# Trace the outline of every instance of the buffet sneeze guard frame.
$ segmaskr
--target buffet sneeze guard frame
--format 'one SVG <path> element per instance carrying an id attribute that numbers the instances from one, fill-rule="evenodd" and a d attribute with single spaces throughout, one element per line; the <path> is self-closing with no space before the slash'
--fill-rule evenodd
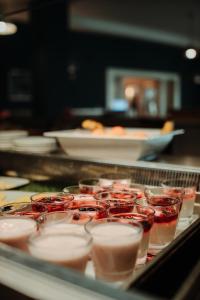
<path id="1" fill-rule="evenodd" d="M 139 300 L 162 299 L 175 299 L 179 300 L 190 299 L 197 299 L 199 291 L 198 287 L 200 282 L 200 268 L 196 267 L 200 265 L 200 245 L 199 241 L 200 235 L 200 217 L 196 221 L 185 230 L 167 247 L 155 258 L 149 263 L 129 282 L 123 287 L 127 290 L 119 290 L 101 282 L 82 275 L 71 270 L 41 261 L 13 248 L 0 244 L 0 285 L 6 287 L 4 298 L 12 292 L 24 295 L 25 299 L 84 299 L 100 299 L 104 300 L 115 299 Z M 34 176 L 42 174 L 47 177 L 53 176 L 55 180 L 65 180 L 65 182 L 74 182 L 84 177 L 94 177 L 106 172 L 128 172 L 132 177 L 136 181 L 143 184 L 156 185 L 163 179 L 170 178 L 181 178 L 190 181 L 195 181 L 200 189 L 200 168 L 192 168 L 167 164 L 140 162 L 135 162 L 131 165 L 121 163 L 117 164 L 99 161 L 85 160 L 81 160 L 54 155 L 43 155 L 18 154 L 10 152 L 0 152 L 0 169 L 3 174 L 10 170 L 15 171 L 15 175 L 26 175 L 30 180 Z M 200 199 L 197 199 L 195 206 L 195 214 L 200 215 Z"/>

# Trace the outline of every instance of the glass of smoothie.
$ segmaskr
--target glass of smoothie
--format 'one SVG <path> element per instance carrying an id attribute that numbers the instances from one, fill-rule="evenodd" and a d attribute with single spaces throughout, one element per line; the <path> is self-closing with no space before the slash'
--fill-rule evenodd
<path id="1" fill-rule="evenodd" d="M 86 230 L 92 235 L 93 239 L 91 255 L 93 261 L 96 278 L 105 281 L 110 282 L 121 283 L 130 277 L 133 273 L 138 253 L 140 243 L 142 238 L 142 234 L 143 230 L 141 224 L 137 222 L 133 222 L 130 224 L 125 222 L 121 222 L 116 218 L 107 218 L 105 219 L 97 220 L 97 221 L 86 224 Z"/>
<path id="2" fill-rule="evenodd" d="M 129 187 L 131 183 L 131 177 L 129 174 L 125 173 L 104 173 L 106 174 L 102 174 L 99 179 L 99 185 L 104 189 L 112 188 L 116 189 L 120 189 L 125 187 Z"/>
<path id="3" fill-rule="evenodd" d="M 143 229 L 143 233 L 142 240 L 140 244 L 137 260 L 136 264 L 137 266 L 142 265 L 146 263 L 147 256 L 147 252 L 149 247 L 150 232 L 154 222 L 154 216 L 155 212 L 153 208 L 149 206 L 135 205 L 134 205 L 131 212 L 127 213 L 122 213 L 112 214 L 112 217 L 120 219 L 121 222 L 125 221 L 124 220 L 130 224 L 137 222 L 138 222 L 142 225 Z"/>
<path id="4" fill-rule="evenodd" d="M 72 211 L 56 211 L 58 212 L 53 212 L 44 214 L 38 219 L 39 221 L 40 227 L 39 225 L 39 230 L 46 233 L 70 233 L 85 232 L 84 225 L 91 221 L 91 217 L 87 216 L 83 217 L 81 215 L 78 219 L 74 218 L 74 215 Z"/>
<path id="5" fill-rule="evenodd" d="M 155 255 L 161 251 L 165 247 L 174 239 L 176 228 L 180 210 L 181 202 L 179 198 L 175 198 L 169 195 L 166 195 L 164 188 L 158 187 L 150 187 L 145 189 L 145 196 L 146 194 L 148 204 L 155 210 L 154 223 L 151 232 L 150 237 L 149 254 Z"/>
<path id="6" fill-rule="evenodd" d="M 30 237 L 28 245 L 30 254 L 36 258 L 41 259 L 53 263 L 82 272 L 84 272 L 88 261 L 91 248 L 91 244 L 92 240 L 91 236 L 87 232 L 77 233 L 74 232 L 70 233 L 65 232 L 65 233 L 56 232 L 52 233 L 44 232 L 38 232 L 38 233 Z"/>
<path id="7" fill-rule="evenodd" d="M 180 223 L 181 221 L 185 222 L 189 222 L 190 221 L 193 214 L 194 204 L 196 197 L 197 185 L 198 184 L 193 181 L 189 180 L 177 179 L 170 179 L 163 182 L 162 185 L 165 189 L 165 192 L 169 195 L 173 197 L 177 197 L 181 199 L 182 200 L 182 204 L 180 214 Z"/>
<path id="8" fill-rule="evenodd" d="M 72 221 L 73 217 L 73 215 L 71 211 L 70 210 L 68 211 L 62 211 L 48 212 L 41 215 L 38 220 L 39 224 L 60 223 L 68 222 Z"/>
<path id="9" fill-rule="evenodd" d="M 0 242 L 5 243 L 10 246 L 18 248 L 22 250 L 27 251 L 27 241 L 30 235 L 31 235 L 37 231 L 37 223 L 32 219 L 27 217 L 17 216 L 2 216 L 4 217 L 0 217 Z"/>

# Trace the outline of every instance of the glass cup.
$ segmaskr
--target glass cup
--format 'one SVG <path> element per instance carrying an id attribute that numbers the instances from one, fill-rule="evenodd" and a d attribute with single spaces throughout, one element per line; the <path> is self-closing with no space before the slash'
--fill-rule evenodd
<path id="1" fill-rule="evenodd" d="M 74 212 L 73 214 L 73 218 L 72 222 L 73 224 L 84 225 L 91 221 L 92 219 L 92 217 L 88 215 L 84 214 L 79 214 L 81 213 Z"/>
<path id="2" fill-rule="evenodd" d="M 73 211 L 68 210 L 70 211 L 60 211 L 43 214 L 38 220 L 40 225 L 39 229 L 43 232 L 46 233 L 63 233 L 61 234 L 68 233 L 81 233 L 85 231 L 84 226 L 86 224 L 92 219 L 88 216 L 84 217 L 80 216 L 77 220 L 77 216 L 76 215 L 74 219 L 74 215 Z"/>
<path id="3" fill-rule="evenodd" d="M 174 179 L 170 179 L 172 180 L 167 180 L 162 183 L 162 185 L 165 189 L 166 194 L 167 194 L 174 197 L 178 197 L 182 200 L 182 204 L 180 214 L 180 221 L 186 222 L 190 221 L 193 214 L 194 204 L 196 198 L 197 184 L 194 182 L 190 180 Z"/>
<path id="4" fill-rule="evenodd" d="M 102 174 L 99 179 L 99 185 L 104 189 L 112 188 L 115 189 L 119 189 L 125 187 L 129 187 L 131 183 L 131 177 L 126 173 L 104 173 L 106 174 Z"/>
<path id="5" fill-rule="evenodd" d="M 36 220 L 40 217 L 42 213 L 44 213 L 48 211 L 46 205 L 43 204 L 38 202 L 39 203 L 33 204 L 25 202 L 16 202 L 14 203 L 9 203 L 1 207 L 0 208 L 0 214 L 6 216 L 4 215 L 9 215 L 24 216 L 29 217 Z"/>
<path id="6" fill-rule="evenodd" d="M 133 195 L 133 193 L 125 191 L 117 190 L 114 190 L 110 191 L 98 192 L 95 196 L 95 198 L 102 202 L 106 202 L 109 206 L 109 213 L 111 214 L 118 213 L 129 212 L 131 211 L 136 199 L 136 195 Z"/>
<path id="7" fill-rule="evenodd" d="M 93 260 L 96 278 L 106 281 L 111 282 L 117 283 L 121 283 L 132 275 L 135 265 L 137 257 L 140 241 L 141 243 L 143 229 L 140 223 L 136 222 L 131 224 L 119 221 L 117 218 L 108 218 L 104 219 L 94 221 L 86 224 L 86 230 L 91 234 L 93 238 L 93 242 L 91 255 Z"/>
<path id="8" fill-rule="evenodd" d="M 84 204 L 82 200 L 75 200 L 71 201 L 69 206 L 67 208 L 74 211 L 74 220 L 77 219 L 77 221 L 80 217 L 81 216 L 89 216 L 93 219 L 99 219 L 108 217 L 108 207 L 109 207 L 107 203 L 103 201 L 99 201 L 94 199 L 95 200 L 88 201 L 84 201 Z"/>
<path id="9" fill-rule="evenodd" d="M 135 183 L 131 183 L 129 187 L 125 187 L 121 186 L 118 187 L 116 186 L 115 190 L 132 193 L 133 195 L 136 199 L 140 199 L 145 197 L 144 192 L 145 186 L 141 184 Z"/>
<path id="10" fill-rule="evenodd" d="M 1 217 L 0 218 L 0 242 L 5 243 L 10 246 L 12 246 L 18 248 L 22 250 L 27 251 L 27 240 L 31 234 L 32 234 L 37 231 L 37 224 L 33 219 L 25 217 L 19 216 L 3 216 Z"/>
<path id="11" fill-rule="evenodd" d="M 92 196 L 94 195 L 84 194 L 74 195 L 74 200 L 71 201 L 68 206 L 68 209 L 75 210 L 81 206 L 84 206 L 91 205 L 97 202 L 97 200 Z M 101 204 L 100 201 L 99 204 Z"/>
<path id="12" fill-rule="evenodd" d="M 48 212 L 58 211 L 62 211 L 66 209 L 70 202 L 71 201 L 74 199 L 73 195 L 64 193 L 53 193 L 46 192 L 42 193 L 34 194 L 35 195 L 31 196 L 32 205 L 33 207 L 38 205 L 38 203 L 42 203 L 42 204 L 46 205 Z"/>
<path id="13" fill-rule="evenodd" d="M 78 185 L 73 185 L 75 186 L 68 186 L 63 189 L 63 191 L 64 193 L 68 193 L 73 195 L 80 194 L 81 193 Z"/>
<path id="14" fill-rule="evenodd" d="M 81 193 L 79 186 L 68 186 L 70 187 L 65 187 L 63 190 L 63 192 L 67 194 L 71 194 L 72 195 L 74 199 L 72 200 L 82 200 L 83 202 L 94 200 L 94 198 L 93 194 L 91 194 Z"/>
<path id="15" fill-rule="evenodd" d="M 91 248 L 91 244 L 92 240 L 91 236 L 87 232 L 77 233 L 65 233 L 63 234 L 58 232 L 52 233 L 38 232 L 29 238 L 28 246 L 30 254 L 35 257 L 46 261 L 77 270 L 81 272 L 84 272 L 88 261 Z"/>
<path id="16" fill-rule="evenodd" d="M 144 192 L 145 186 L 141 184 L 137 183 L 131 183 L 129 187 L 122 189 L 125 190 L 129 192 L 132 192 L 135 196 L 136 194 L 136 199 L 139 199 L 144 197 Z"/>
<path id="17" fill-rule="evenodd" d="M 67 222 L 72 221 L 73 217 L 73 213 L 70 211 L 56 211 L 54 212 L 48 212 L 41 215 L 38 220 L 39 224 L 44 224 L 59 223 L 63 223 Z"/>
<path id="18" fill-rule="evenodd" d="M 93 194 L 91 195 L 95 194 L 100 191 L 104 191 L 103 190 L 99 185 L 99 179 L 94 178 L 90 178 L 88 179 L 83 179 L 79 181 L 79 185 L 80 193 L 85 194 Z"/>
<path id="19" fill-rule="evenodd" d="M 164 188 L 157 187 L 145 188 L 145 196 L 146 194 L 148 204 L 153 207 L 155 211 L 154 222 L 151 232 L 150 236 L 150 240 L 149 253 L 155 255 L 159 252 L 165 247 L 174 239 L 178 218 L 180 210 L 181 203 L 179 198 L 175 198 L 170 196 L 171 195 L 166 195 Z"/>
<path id="20" fill-rule="evenodd" d="M 124 220 L 128 222 L 130 224 L 137 222 L 138 222 L 142 225 L 143 229 L 143 234 L 141 243 L 140 243 L 138 255 L 136 265 L 141 265 L 146 263 L 148 247 L 149 247 L 150 232 L 154 222 L 154 216 L 155 212 L 153 208 L 149 206 L 135 205 L 134 205 L 131 212 L 127 213 L 121 213 L 113 214 L 112 217 L 118 218 L 123 221 Z"/>
<path id="21" fill-rule="evenodd" d="M 148 202 L 146 197 L 142 197 L 144 198 L 139 198 L 135 200 L 135 204 L 138 205 L 145 206 L 149 206 Z"/>

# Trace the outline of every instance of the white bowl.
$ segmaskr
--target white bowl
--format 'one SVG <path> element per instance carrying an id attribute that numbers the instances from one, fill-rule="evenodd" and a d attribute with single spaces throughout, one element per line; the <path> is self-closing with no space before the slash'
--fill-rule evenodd
<path id="1" fill-rule="evenodd" d="M 26 147 L 39 146 L 39 147 L 44 146 L 51 146 L 56 144 L 56 142 L 54 138 L 50 138 L 37 136 L 30 136 L 28 137 L 22 138 L 18 138 L 13 141 L 13 144 L 16 146 L 22 146 Z"/>
<path id="2" fill-rule="evenodd" d="M 19 152 L 38 153 L 48 153 L 56 150 L 57 148 L 56 140 L 55 138 L 51 138 L 38 136 L 32 136 L 30 137 L 15 139 L 12 144 L 12 150 Z"/>
<path id="3" fill-rule="evenodd" d="M 184 130 L 179 130 L 173 131 L 167 134 L 161 134 L 159 129 L 142 129 L 144 128 L 131 129 L 127 129 L 133 136 L 115 136 L 95 135 L 85 130 L 66 130 L 49 132 L 45 132 L 44 135 L 50 137 L 56 137 L 65 153 L 71 156 L 75 156 L 83 158 L 99 158 L 115 160 L 136 160 L 143 157 L 156 154 L 162 151 L 171 141 L 175 135 L 184 133 Z M 134 133 L 137 133 L 138 131 L 146 133 L 148 137 L 140 138 L 134 138 Z"/>
<path id="4" fill-rule="evenodd" d="M 13 138 L 24 137 L 28 135 L 28 131 L 22 130 L 0 130 L 0 139 L 1 141 L 6 140 L 4 141 L 15 139 Z"/>
<path id="5" fill-rule="evenodd" d="M 26 137 L 28 135 L 28 131 L 22 130 L 0 130 L 0 150 L 10 150 L 12 149 L 13 141 L 14 139 L 19 138 Z"/>

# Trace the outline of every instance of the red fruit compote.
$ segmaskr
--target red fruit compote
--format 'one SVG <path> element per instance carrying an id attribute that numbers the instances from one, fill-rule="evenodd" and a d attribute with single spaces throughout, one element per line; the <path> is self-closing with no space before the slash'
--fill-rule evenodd
<path id="1" fill-rule="evenodd" d="M 37 210 L 38 203 L 40 203 L 44 204 L 47 208 L 48 212 L 59 211 L 64 211 L 68 206 L 70 202 L 74 199 L 73 195 L 69 194 L 61 193 L 39 193 L 41 194 L 36 194 L 31 197 L 32 205 L 33 209 Z"/>
<path id="2" fill-rule="evenodd" d="M 87 201 L 78 200 L 74 200 L 72 201 L 71 201 L 68 207 L 69 210 L 73 210 L 74 211 L 74 215 L 73 219 L 75 220 L 79 220 L 81 218 L 80 216 L 89 216 L 93 219 L 99 219 L 108 217 L 108 204 L 105 203 L 107 202 L 95 200 Z"/>
<path id="3" fill-rule="evenodd" d="M 33 204 L 25 202 L 18 202 L 14 203 L 10 203 L 0 208 L 0 213 L 5 216 L 5 215 L 9 215 L 24 216 L 29 217 L 35 220 L 37 220 L 43 213 L 48 212 L 47 207 L 43 204 L 38 202 Z"/>
<path id="4" fill-rule="evenodd" d="M 113 191 L 108 191 L 100 192 L 95 195 L 95 198 L 102 202 L 106 202 L 108 204 L 109 208 L 109 212 L 110 214 L 125 213 L 131 212 L 135 203 L 136 196 L 131 193 L 126 191 L 112 190 Z"/>
<path id="5" fill-rule="evenodd" d="M 137 198 L 135 199 L 139 199 L 144 197 L 144 192 L 145 186 L 141 184 L 137 183 L 131 183 L 130 186 L 126 187 L 115 186 L 115 190 L 119 190 L 128 192 L 133 193 L 133 195 Z"/>

